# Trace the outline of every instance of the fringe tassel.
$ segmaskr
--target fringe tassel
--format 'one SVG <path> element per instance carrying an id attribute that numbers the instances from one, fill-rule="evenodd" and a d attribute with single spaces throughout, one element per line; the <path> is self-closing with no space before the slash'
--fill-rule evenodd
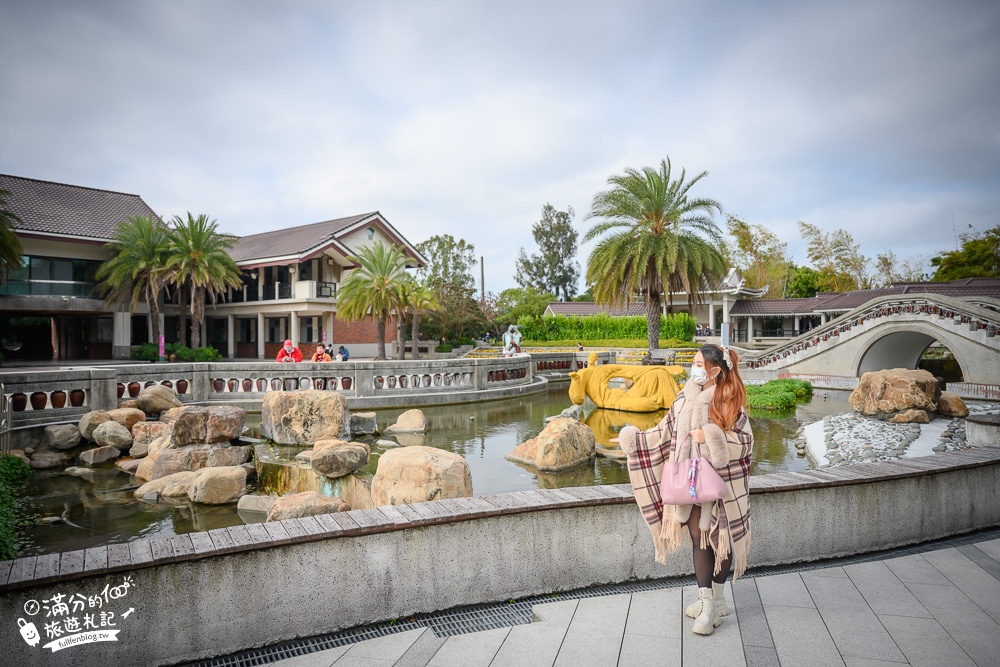
<path id="1" fill-rule="evenodd" d="M 748 555 L 751 535 L 749 531 L 739 545 L 735 545 L 733 561 L 733 579 L 734 581 L 745 573 L 748 566 Z"/>
<path id="2" fill-rule="evenodd" d="M 664 515 L 664 520 L 661 525 L 658 539 L 654 535 L 654 542 L 660 543 L 661 541 L 665 551 L 671 553 L 680 547 L 683 537 L 683 527 L 671 516 Z"/>
<path id="3" fill-rule="evenodd" d="M 729 556 L 731 552 L 732 542 L 731 537 L 729 532 L 720 528 L 718 536 L 718 543 L 715 548 L 716 554 L 714 572 L 713 574 L 718 575 L 721 571 L 722 564 Z"/>

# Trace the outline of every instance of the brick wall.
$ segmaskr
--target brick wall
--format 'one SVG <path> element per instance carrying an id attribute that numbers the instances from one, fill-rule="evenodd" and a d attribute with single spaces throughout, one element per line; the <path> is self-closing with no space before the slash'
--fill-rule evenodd
<path id="1" fill-rule="evenodd" d="M 332 342 L 335 346 L 344 345 L 350 348 L 350 344 L 377 344 L 377 324 L 374 318 L 368 317 L 361 320 L 347 323 L 335 317 L 333 323 L 333 333 L 328 335 L 327 344 Z M 396 319 L 391 316 L 387 321 L 385 338 L 387 343 L 394 341 L 396 337 Z"/>

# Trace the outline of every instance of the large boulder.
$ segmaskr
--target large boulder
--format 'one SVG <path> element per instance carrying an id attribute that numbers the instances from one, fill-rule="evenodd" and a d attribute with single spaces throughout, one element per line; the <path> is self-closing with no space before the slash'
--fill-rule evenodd
<path id="1" fill-rule="evenodd" d="M 237 510 L 241 512 L 254 512 L 266 514 L 271 508 L 276 500 L 276 497 L 270 495 L 266 496 L 253 494 L 247 494 L 240 497 L 238 501 Z"/>
<path id="2" fill-rule="evenodd" d="M 178 399 L 176 391 L 172 388 L 161 385 L 156 385 L 144 388 L 136 400 L 138 407 L 147 414 L 152 415 L 158 415 L 167 410 L 174 408 L 183 407 L 183 403 Z"/>
<path id="3" fill-rule="evenodd" d="M 343 477 L 357 470 L 367 464 L 370 454 L 370 448 L 368 444 L 357 442 L 347 442 L 340 440 L 324 440 L 316 443 L 310 459 L 312 468 L 321 474 L 331 478 Z"/>
<path id="4" fill-rule="evenodd" d="M 165 497 L 187 497 L 189 489 L 196 472 L 192 471 L 181 471 L 148 482 L 138 487 L 134 493 L 135 497 L 141 499 L 147 494 L 153 492 Z"/>
<path id="5" fill-rule="evenodd" d="M 151 422 L 142 422 L 135 425 L 132 430 L 133 443 L 129 453 L 132 457 L 141 457 L 147 455 L 150 443 L 159 438 L 170 433 L 171 429 L 171 425 L 158 421 Z"/>
<path id="6" fill-rule="evenodd" d="M 135 473 L 136 470 L 141 462 L 141 459 L 133 458 L 126 458 L 124 459 L 120 459 L 115 462 L 115 466 L 124 472 L 131 475 Z"/>
<path id="7" fill-rule="evenodd" d="M 202 444 L 175 448 L 153 450 L 143 459 L 135 473 L 136 477 L 142 480 L 151 481 L 181 471 L 194 471 L 211 467 L 238 466 L 247 461 L 249 454 L 249 446 L 214 445 Z"/>
<path id="8" fill-rule="evenodd" d="M 44 427 L 44 441 L 47 446 L 52 449 L 63 450 L 71 449 L 80 443 L 82 438 L 80 431 L 77 425 L 71 424 L 62 424 L 60 425 L 52 425 Z"/>
<path id="9" fill-rule="evenodd" d="M 188 498 L 193 502 L 205 504 L 219 504 L 236 503 L 245 492 L 246 478 L 246 471 L 240 466 L 205 468 L 195 473 L 188 491 Z"/>
<path id="10" fill-rule="evenodd" d="M 78 428 L 83 438 L 93 442 L 92 434 L 95 428 L 101 424 L 112 419 L 105 410 L 96 410 L 87 413 L 82 416 L 78 424 Z"/>
<path id="11" fill-rule="evenodd" d="M 337 392 L 314 390 L 268 392 L 263 397 L 261 411 L 261 436 L 278 444 L 293 445 L 311 445 L 322 440 L 349 438 L 350 420 L 346 398 Z"/>
<path id="12" fill-rule="evenodd" d="M 93 430 L 92 438 L 100 447 L 113 446 L 120 450 L 126 450 L 130 448 L 133 440 L 131 432 L 124 426 L 116 421 L 107 421 Z"/>
<path id="13" fill-rule="evenodd" d="M 851 394 L 849 400 L 854 410 L 864 415 L 887 416 L 910 409 L 936 411 L 940 392 L 939 384 L 932 374 L 924 370 L 890 369 L 864 373 L 860 379 L 857 387 Z"/>
<path id="14" fill-rule="evenodd" d="M 108 416 L 113 420 L 123 426 L 131 432 L 134 425 L 146 421 L 146 415 L 143 411 L 136 408 L 119 408 L 107 412 Z"/>
<path id="15" fill-rule="evenodd" d="M 121 451 L 116 447 L 109 445 L 94 448 L 81 452 L 79 458 L 81 465 L 94 466 L 117 458 L 121 455 Z"/>
<path id="16" fill-rule="evenodd" d="M 384 433 L 423 433 L 427 427 L 426 418 L 423 412 L 418 409 L 411 409 L 400 414 L 395 423 L 386 428 Z"/>
<path id="17" fill-rule="evenodd" d="M 176 445 L 180 447 L 192 444 L 214 444 L 227 442 L 237 438 L 241 435 L 245 418 L 245 411 L 240 408 L 228 406 L 187 406 L 179 410 L 173 423 L 173 438 Z"/>
<path id="18" fill-rule="evenodd" d="M 159 418 L 160 421 L 169 424 L 173 424 L 181 413 L 182 407 L 177 407 L 175 408 L 171 408 L 160 413 Z"/>
<path id="19" fill-rule="evenodd" d="M 956 417 L 967 417 L 970 411 L 960 396 L 950 391 L 942 391 L 938 400 L 937 408 L 937 412 L 943 416 Z"/>
<path id="20" fill-rule="evenodd" d="M 46 469 L 64 467 L 72 460 L 69 456 L 60 452 L 47 450 L 36 451 L 31 453 L 28 465 L 33 469 L 39 470 Z"/>
<path id="21" fill-rule="evenodd" d="M 373 412 L 359 412 L 350 414 L 350 434 L 356 436 L 361 435 L 372 435 L 377 433 L 377 415 Z"/>
<path id="22" fill-rule="evenodd" d="M 892 416 L 889 421 L 893 423 L 908 423 L 925 424 L 929 423 L 929 416 L 927 412 L 923 410 L 909 409 L 898 413 Z"/>
<path id="23" fill-rule="evenodd" d="M 380 456 L 378 467 L 371 486 L 372 498 L 374 506 L 395 505 L 451 498 L 471 497 L 473 493 L 471 471 L 465 459 L 457 454 L 432 447 L 417 446 L 390 450 Z"/>
<path id="24" fill-rule="evenodd" d="M 306 491 L 306 492 L 286 494 L 276 499 L 267 513 L 266 522 L 346 511 L 350 510 L 350 506 L 340 498 L 327 496 L 314 491 Z"/>
<path id="25" fill-rule="evenodd" d="M 148 444 L 147 451 L 147 455 L 162 449 L 177 449 L 177 447 L 173 440 L 172 433 L 168 432 L 158 437 Z"/>
<path id="26" fill-rule="evenodd" d="M 592 460 L 596 454 L 596 441 L 593 431 L 585 424 L 575 419 L 559 418 L 548 423 L 537 437 L 527 441 L 513 450 L 506 458 L 509 460 L 537 467 L 540 471 L 549 472 L 561 471 Z"/>

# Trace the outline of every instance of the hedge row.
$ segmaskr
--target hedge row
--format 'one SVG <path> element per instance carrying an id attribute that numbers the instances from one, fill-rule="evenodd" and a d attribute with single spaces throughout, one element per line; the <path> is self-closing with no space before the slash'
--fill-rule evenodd
<path id="1" fill-rule="evenodd" d="M 646 347 L 647 329 L 647 320 L 645 316 L 622 317 L 612 317 L 606 314 L 598 314 L 592 316 L 570 317 L 562 315 L 551 317 L 521 317 L 518 321 L 518 326 L 524 339 L 543 342 L 572 340 L 573 341 L 593 341 L 613 339 L 640 339 L 644 342 L 639 347 Z M 697 322 L 685 312 L 673 315 L 661 316 L 660 327 L 660 338 L 675 339 L 682 341 L 692 341 Z"/>
<path id="2" fill-rule="evenodd" d="M 17 500 L 17 492 L 31 473 L 31 469 L 19 458 L 12 456 L 0 457 L 0 560 L 10 560 L 17 557 L 19 545 L 18 529 L 24 521 L 21 510 L 21 505 Z"/>
<path id="3" fill-rule="evenodd" d="M 757 409 L 778 410 L 788 410 L 794 407 L 797 401 L 810 397 L 812 393 L 812 387 L 810 383 L 800 380 L 787 379 L 783 380 L 774 380 L 758 386 L 750 385 L 746 386 L 748 407 Z"/>
<path id="4" fill-rule="evenodd" d="M 567 348 L 571 351 L 576 351 L 577 342 L 582 342 L 589 348 L 599 347 L 606 348 L 636 348 L 640 350 L 645 350 L 649 347 L 646 338 L 604 339 L 576 339 L 550 340 L 543 341 L 526 339 L 522 341 L 521 348 L 534 347 L 558 347 Z M 658 349 L 685 348 L 698 349 L 700 344 L 693 342 L 667 338 L 661 338 L 658 342 Z"/>
<path id="5" fill-rule="evenodd" d="M 221 361 L 223 358 L 220 352 L 213 347 L 200 347 L 193 349 L 186 346 L 168 342 L 164 347 L 165 354 L 168 358 L 172 354 L 176 355 L 177 361 L 186 362 L 210 362 Z M 155 362 L 159 360 L 159 348 L 157 344 L 149 343 L 133 347 L 131 357 L 136 360 Z"/>

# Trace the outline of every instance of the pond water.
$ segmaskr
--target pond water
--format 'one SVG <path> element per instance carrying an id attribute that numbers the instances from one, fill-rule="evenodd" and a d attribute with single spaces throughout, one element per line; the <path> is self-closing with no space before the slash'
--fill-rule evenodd
<path id="1" fill-rule="evenodd" d="M 36 471 L 24 493 L 29 515 L 36 517 L 60 516 L 66 521 L 57 525 L 37 525 L 27 529 L 23 556 L 73 550 L 145 537 L 190 533 L 263 520 L 261 514 L 239 513 L 234 506 L 210 506 L 179 502 L 147 503 L 134 498 L 135 478 L 111 466 L 94 468 L 86 480 L 58 472 Z M 628 483 L 625 463 L 599 457 L 591 465 L 556 474 L 540 473 L 504 459 L 516 446 L 541 432 L 546 417 L 558 414 L 569 405 L 566 384 L 556 384 L 545 393 L 487 403 L 429 407 L 424 409 L 429 429 L 424 436 L 411 436 L 419 443 L 460 453 L 469 462 L 475 495 L 543 488 Z M 850 412 L 847 392 L 816 390 L 812 400 L 783 415 L 751 415 L 756 444 L 751 474 L 810 468 L 809 461 L 797 456 L 794 444 L 797 427 L 831 414 Z M 626 424 L 649 429 L 666 413 L 641 414 L 596 410 L 586 413 L 586 420 L 603 446 Z M 362 438 L 373 445 L 371 462 L 351 479 L 322 486 L 323 492 L 339 494 L 356 507 L 366 506 L 361 498 L 383 450 L 373 444 L 378 438 Z M 378 410 L 379 429 L 393 423 L 402 410 Z M 259 414 L 248 414 L 247 423 L 253 428 L 259 424 Z M 291 459 L 298 450 L 283 447 L 279 454 Z"/>

